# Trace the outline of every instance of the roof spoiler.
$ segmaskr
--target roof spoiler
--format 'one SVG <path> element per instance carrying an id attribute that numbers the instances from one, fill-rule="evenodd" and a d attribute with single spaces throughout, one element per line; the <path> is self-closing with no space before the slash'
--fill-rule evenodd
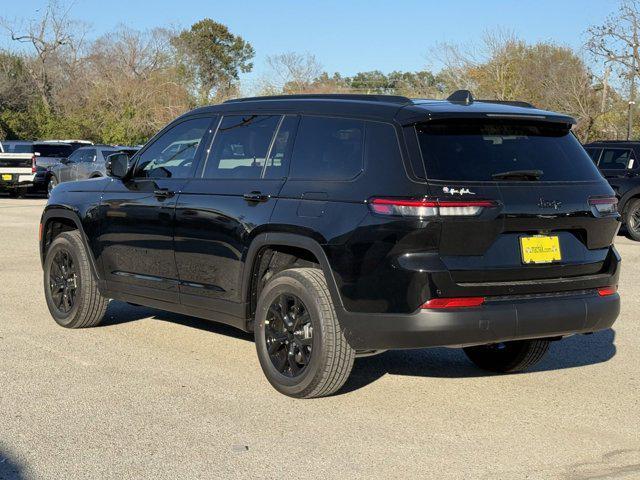
<path id="1" fill-rule="evenodd" d="M 457 103 L 465 105 L 469 105 L 475 102 L 488 103 L 501 104 L 515 106 L 525 108 L 536 108 L 530 103 L 522 101 L 500 100 L 487 100 L 483 99 L 477 100 L 473 97 L 472 93 L 468 90 L 457 90 L 448 97 L 447 101 L 454 103 Z"/>

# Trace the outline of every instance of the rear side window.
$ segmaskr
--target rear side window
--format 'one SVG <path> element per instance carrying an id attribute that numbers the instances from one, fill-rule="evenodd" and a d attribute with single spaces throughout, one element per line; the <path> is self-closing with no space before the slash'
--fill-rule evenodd
<path id="1" fill-rule="evenodd" d="M 282 117 L 278 115 L 232 115 L 223 117 L 216 133 L 212 149 L 205 167 L 203 177 L 211 179 L 222 178 L 256 179 L 261 177 L 274 135 L 280 123 Z"/>
<path id="2" fill-rule="evenodd" d="M 303 116 L 296 137 L 292 156 L 293 160 L 290 177 L 292 179 L 319 180 L 348 180 L 353 178 L 363 170 L 363 148 L 365 125 L 364 121 L 348 119 L 321 117 Z"/>
<path id="3" fill-rule="evenodd" d="M 567 127 L 558 124 L 505 121 L 479 121 L 457 120 L 453 121 L 427 123 L 417 127 L 417 134 L 428 178 L 432 179 L 462 181 L 503 181 L 507 179 L 506 172 L 529 171 L 537 171 L 541 181 L 586 181 L 602 178 L 591 159 Z"/>
<path id="4" fill-rule="evenodd" d="M 602 156 L 599 163 L 599 168 L 610 170 L 616 169 L 617 170 L 623 170 L 629 168 L 633 168 L 633 163 L 634 163 L 632 151 L 627 149 L 604 149 Z"/>
<path id="5" fill-rule="evenodd" d="M 591 148 L 587 147 L 585 150 L 592 160 L 593 162 L 597 164 L 602 149 L 595 148 Z"/>

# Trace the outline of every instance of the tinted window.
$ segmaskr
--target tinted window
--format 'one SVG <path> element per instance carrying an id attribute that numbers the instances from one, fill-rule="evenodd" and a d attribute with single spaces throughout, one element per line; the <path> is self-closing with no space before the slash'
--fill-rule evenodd
<path id="1" fill-rule="evenodd" d="M 188 178 L 194 165 L 195 157 L 199 145 L 211 122 L 211 118 L 197 118 L 187 120 L 176 125 L 156 139 L 138 158 L 134 175 L 135 177 L 158 178 Z"/>
<path id="2" fill-rule="evenodd" d="M 261 177 L 267 156 L 276 130 L 281 120 L 281 116 L 267 115 L 234 115 L 223 117 L 215 136 L 212 149 L 206 164 L 203 176 L 205 178 L 234 178 L 253 179 Z"/>
<path id="3" fill-rule="evenodd" d="M 11 142 L 6 142 L 8 143 L 3 143 L 3 147 L 5 152 L 10 153 L 33 153 L 33 144 L 27 144 Z"/>
<path id="4" fill-rule="evenodd" d="M 79 162 L 91 162 L 95 161 L 96 153 L 96 149 L 81 149 L 83 150 L 78 150 L 82 152 Z"/>
<path id="5" fill-rule="evenodd" d="M 43 157 L 51 157 L 64 158 L 68 157 L 76 149 L 72 146 L 67 144 L 58 145 L 60 144 L 34 144 L 34 151 L 38 153 Z"/>
<path id="6" fill-rule="evenodd" d="M 363 156 L 364 122 L 357 120 L 320 117 L 303 116 L 295 140 L 290 178 L 301 179 L 346 180 L 353 178 L 363 170 Z"/>
<path id="7" fill-rule="evenodd" d="M 629 165 L 630 161 L 633 157 L 632 151 L 625 149 L 604 149 L 604 150 L 599 163 L 599 168 L 604 169 L 616 169 L 625 170 Z"/>
<path id="8" fill-rule="evenodd" d="M 68 156 L 68 159 L 70 163 L 78 163 L 82 161 L 83 154 L 83 150 L 76 150 Z"/>
<path id="9" fill-rule="evenodd" d="M 602 149 L 594 148 L 585 148 L 586 151 L 592 160 L 596 163 L 597 163 Z"/>
<path id="10" fill-rule="evenodd" d="M 266 163 L 266 168 L 264 178 L 276 179 L 286 177 L 288 172 L 289 158 L 291 155 L 291 144 L 295 135 L 296 128 L 298 121 L 297 117 L 293 116 L 285 116 L 279 128 L 275 139 L 273 143 L 269 157 Z"/>
<path id="11" fill-rule="evenodd" d="M 510 121 L 461 121 L 435 122 L 416 127 L 428 178 L 446 180 L 469 181 L 496 181 L 495 175 L 506 172 L 526 170 L 536 170 L 541 172 L 540 181 L 579 181 L 599 179 L 600 175 L 595 166 L 580 144 L 567 128 L 561 125 L 545 123 L 526 123 Z"/>

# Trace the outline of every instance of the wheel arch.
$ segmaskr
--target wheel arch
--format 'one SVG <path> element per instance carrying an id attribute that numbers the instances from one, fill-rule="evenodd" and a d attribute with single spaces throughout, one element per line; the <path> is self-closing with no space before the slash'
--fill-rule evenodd
<path id="1" fill-rule="evenodd" d="M 48 207 L 43 214 L 40 223 L 40 232 L 39 245 L 41 264 L 43 267 L 45 258 L 47 247 L 58 234 L 64 231 L 74 230 L 78 230 L 89 259 L 90 267 L 95 279 L 99 281 L 100 278 L 93 252 L 89 246 L 87 237 L 79 217 L 77 213 L 66 208 L 58 207 Z"/>
<path id="2" fill-rule="evenodd" d="M 254 238 L 248 250 L 242 277 L 242 299 L 246 302 L 247 308 L 246 318 L 252 322 L 257 296 L 256 284 L 260 279 L 260 268 L 264 254 L 272 249 L 293 249 L 310 254 L 323 272 L 335 307 L 342 306 L 342 301 L 336 281 L 328 259 L 325 252 L 320 244 L 312 238 L 297 234 L 276 232 L 268 232 L 260 234 Z M 312 257 L 305 257 L 304 261 L 311 261 Z"/>
<path id="3" fill-rule="evenodd" d="M 640 198 L 640 185 L 630 190 L 620 197 L 619 202 L 619 212 L 622 216 L 625 212 L 625 210 L 630 201 L 637 198 Z"/>

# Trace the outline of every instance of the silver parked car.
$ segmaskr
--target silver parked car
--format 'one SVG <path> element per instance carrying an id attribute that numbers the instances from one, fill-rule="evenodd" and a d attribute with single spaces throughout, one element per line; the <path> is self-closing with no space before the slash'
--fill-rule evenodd
<path id="1" fill-rule="evenodd" d="M 137 152 L 137 148 L 106 145 L 93 145 L 82 147 L 76 150 L 60 163 L 51 167 L 49 171 L 48 187 L 47 189 L 49 193 L 57 184 L 65 182 L 106 176 L 106 160 L 108 156 L 114 153 L 126 153 L 131 157 Z"/>

